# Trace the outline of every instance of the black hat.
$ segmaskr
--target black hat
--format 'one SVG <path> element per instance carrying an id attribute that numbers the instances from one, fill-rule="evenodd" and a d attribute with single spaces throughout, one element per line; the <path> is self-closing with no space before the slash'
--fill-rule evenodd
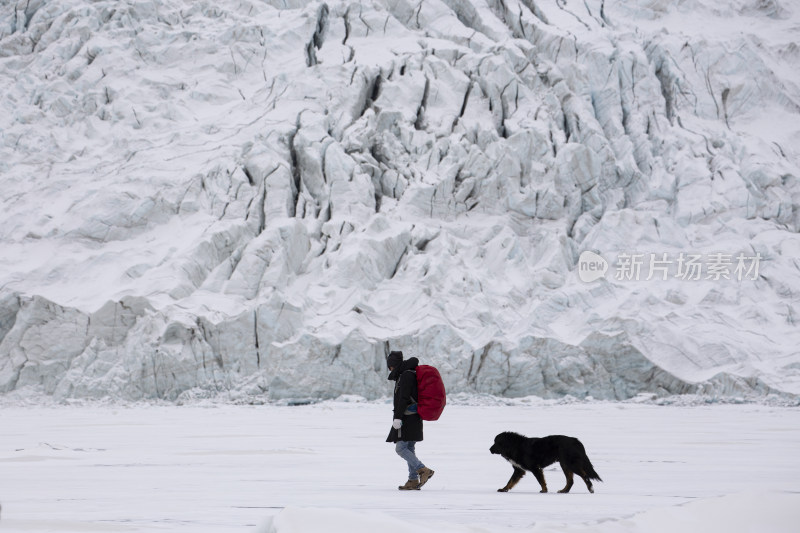
<path id="1" fill-rule="evenodd" d="M 403 359 L 403 351 L 391 351 L 386 360 L 387 364 L 387 368 L 397 368 L 402 363 Z"/>

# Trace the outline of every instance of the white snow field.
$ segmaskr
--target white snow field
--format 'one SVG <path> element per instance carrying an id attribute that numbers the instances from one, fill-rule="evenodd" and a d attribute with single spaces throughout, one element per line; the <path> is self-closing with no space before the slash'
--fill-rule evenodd
<path id="1" fill-rule="evenodd" d="M 421 491 L 408 493 L 395 489 L 406 479 L 405 465 L 385 441 L 392 415 L 386 402 L 334 401 L 304 406 L 65 406 L 53 407 L 5 406 L 0 412 L 0 532 L 35 532 L 350 533 L 442 532 L 473 533 L 489 532 L 794 533 L 800 520 L 800 458 L 800 409 L 759 405 L 659 406 L 634 403 L 573 402 L 559 403 L 530 398 L 507 401 L 473 398 L 470 404 L 448 405 L 440 421 L 428 424 L 417 454 L 437 473 Z M 514 430 L 532 436 L 561 433 L 580 437 L 602 481 L 591 495 L 579 481 L 569 494 L 557 494 L 565 478 L 554 466 L 544 472 L 552 493 L 540 494 L 538 485 L 529 474 L 510 493 L 495 492 L 510 478 L 511 466 L 488 451 L 496 432 Z"/>
<path id="2" fill-rule="evenodd" d="M 189 400 L 223 394 L 329 399 L 348 393 L 375 400 L 384 394 L 383 356 L 394 347 L 425 358 L 442 369 L 450 391 L 515 397 L 629 399 L 640 393 L 760 397 L 774 394 L 794 403 L 800 394 L 800 54 L 800 4 L 786 0 L 328 0 L 5 0 L 0 3 L 0 393 L 34 389 L 58 400 L 88 398 Z M 579 258 L 590 251 L 609 263 L 604 277 L 584 283 Z"/>

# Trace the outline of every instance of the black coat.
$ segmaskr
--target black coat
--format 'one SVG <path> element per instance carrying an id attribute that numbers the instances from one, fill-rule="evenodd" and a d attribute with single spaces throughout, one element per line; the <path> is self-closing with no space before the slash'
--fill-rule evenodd
<path id="1" fill-rule="evenodd" d="M 401 419 L 403 423 L 399 431 L 392 427 L 386 442 L 411 441 L 423 441 L 423 423 L 421 417 L 417 414 L 404 414 L 406 410 L 418 397 L 418 393 L 415 369 L 418 365 L 418 359 L 412 357 L 402 362 L 400 366 L 391 372 L 388 379 L 396 381 L 394 392 L 393 413 L 393 419 Z"/>

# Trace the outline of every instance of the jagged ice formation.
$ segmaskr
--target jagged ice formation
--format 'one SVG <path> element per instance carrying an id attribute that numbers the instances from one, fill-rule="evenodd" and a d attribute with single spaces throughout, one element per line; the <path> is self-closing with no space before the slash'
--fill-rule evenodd
<path id="1" fill-rule="evenodd" d="M 800 7 L 776 0 L 689 1 L 639 0 L 398 0 L 306 2 L 291 0 L 16 0 L 0 8 L 0 392 L 35 390 L 62 399 L 92 397 L 179 399 L 228 391 L 277 399 L 358 394 L 372 399 L 388 393 L 383 357 L 388 349 L 401 349 L 439 367 L 451 392 L 625 399 L 639 393 L 800 396 L 800 184 Z M 675 258 L 683 254 L 716 254 L 761 258 L 745 278 L 682 280 L 674 262 L 666 278 L 617 279 L 625 254 Z M 578 278 L 579 256 L 591 250 L 612 263 L 606 277 L 587 283 Z"/>

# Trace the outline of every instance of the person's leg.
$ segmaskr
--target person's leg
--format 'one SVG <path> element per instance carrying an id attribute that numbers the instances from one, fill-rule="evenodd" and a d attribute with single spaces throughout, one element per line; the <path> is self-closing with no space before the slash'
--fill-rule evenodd
<path id="1" fill-rule="evenodd" d="M 422 462 L 416 455 L 416 451 L 415 447 L 416 445 L 416 441 L 408 441 L 408 447 L 414 457 L 415 462 L 414 471 L 415 474 L 418 474 L 420 470 L 425 468 L 425 466 Z M 409 463 L 409 467 L 411 468 L 411 463 Z"/>
<path id="2" fill-rule="evenodd" d="M 411 452 L 414 453 L 414 456 L 417 461 L 417 464 L 414 471 L 414 474 L 419 477 L 419 487 L 421 488 L 427 482 L 429 478 L 433 476 L 434 471 L 428 468 L 416 457 L 415 450 L 415 446 L 416 442 L 409 442 Z M 411 468 L 411 463 L 409 463 L 409 467 Z"/>
<path id="3" fill-rule="evenodd" d="M 396 453 L 407 462 L 409 473 L 409 480 L 414 481 L 418 480 L 419 476 L 417 472 L 425 466 L 415 455 L 415 442 L 411 441 L 398 441 L 396 445 Z"/>

